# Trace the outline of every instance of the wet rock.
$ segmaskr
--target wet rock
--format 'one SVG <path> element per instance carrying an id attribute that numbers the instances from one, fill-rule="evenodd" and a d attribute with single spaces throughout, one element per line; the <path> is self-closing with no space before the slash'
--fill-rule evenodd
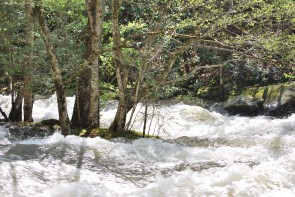
<path id="1" fill-rule="evenodd" d="M 24 140 L 32 138 L 44 138 L 44 137 L 52 135 L 55 131 L 56 130 L 52 127 L 50 127 L 38 124 L 34 125 L 22 125 L 6 124 L 5 127 L 8 131 L 5 137 L 7 137 L 11 142 Z"/>
<path id="2" fill-rule="evenodd" d="M 240 95 L 229 100 L 221 104 L 224 110 L 230 115 L 254 116 L 257 115 L 268 115 L 278 117 L 282 117 L 287 116 L 295 112 L 295 82 L 289 82 L 289 83 L 273 85 L 262 87 L 252 87 L 244 89 Z"/>
<path id="3" fill-rule="evenodd" d="M 224 103 L 223 102 L 223 107 L 228 114 L 233 115 L 251 116 L 255 116 L 259 114 L 262 110 L 263 109 L 262 104 L 263 104 L 263 100 L 258 100 L 251 96 L 245 95 L 247 96 L 243 96 L 241 95 L 229 100 Z"/>
<path id="4" fill-rule="evenodd" d="M 52 127 L 56 125 L 60 125 L 60 121 L 56 119 L 45 119 L 47 120 L 43 120 L 39 123 L 41 123 L 41 125 L 48 126 Z"/>

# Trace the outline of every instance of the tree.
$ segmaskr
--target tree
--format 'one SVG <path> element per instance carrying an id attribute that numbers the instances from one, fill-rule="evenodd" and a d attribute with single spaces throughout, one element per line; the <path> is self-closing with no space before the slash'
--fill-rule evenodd
<path id="1" fill-rule="evenodd" d="M 33 86 L 32 82 L 33 66 L 33 47 L 34 37 L 33 33 L 34 29 L 34 25 L 32 13 L 32 0 L 25 0 L 25 8 L 26 28 L 26 44 L 27 56 L 25 60 L 24 77 L 24 88 L 23 92 L 24 96 L 24 105 L 23 109 L 24 113 L 24 121 L 32 122 L 33 120 L 32 116 L 33 104 Z"/>
<path id="2" fill-rule="evenodd" d="M 1 61 L 1 72 L 9 74 L 11 81 L 13 106 L 10 118 L 14 120 L 20 120 L 22 96 L 24 99 L 24 119 L 31 122 L 32 96 L 34 92 L 43 93 L 45 89 L 50 94 L 55 89 L 50 87 L 51 79 L 43 80 L 49 68 L 45 66 L 33 67 L 33 65 L 44 65 L 50 60 L 59 106 L 59 112 L 65 112 L 65 96 L 66 92 L 71 94 L 75 88 L 76 99 L 73 116 L 71 121 L 73 126 L 77 127 L 92 128 L 99 126 L 99 105 L 100 89 L 99 84 L 104 84 L 104 87 L 113 87 L 118 95 L 119 104 L 115 118 L 109 129 L 115 131 L 121 131 L 128 128 L 126 124 L 126 116 L 128 111 L 136 106 L 138 102 L 148 103 L 151 98 L 166 98 L 163 94 L 168 92 L 172 97 L 187 80 L 195 81 L 201 78 L 200 70 L 209 68 L 210 76 L 218 76 L 219 69 L 223 68 L 224 74 L 220 78 L 228 79 L 225 75 L 249 64 L 261 70 L 271 67 L 288 67 L 294 60 L 294 24 L 295 8 L 293 0 L 271 1 L 258 0 L 254 1 L 239 0 L 231 1 L 210 0 L 206 1 L 196 0 L 183 1 L 179 0 L 144 0 L 132 1 L 114 0 L 110 1 L 100 0 L 61 0 L 57 1 L 47 0 L 36 0 L 36 6 L 35 10 L 41 29 L 34 28 L 30 14 L 32 0 L 25 0 L 25 8 L 22 0 L 5 0 L 0 6 L 1 14 L 0 33 L 3 43 L 0 47 Z M 68 128 L 67 114 L 61 113 L 63 129 Z M 46 47 L 49 58 L 44 58 L 43 48 Z M 34 86 L 37 80 L 42 81 L 42 85 Z M 106 2 L 110 2 L 109 9 L 105 9 Z M 220 84 L 227 83 L 220 79 Z M 41 41 L 41 33 L 45 42 Z M 36 69 L 35 73 L 32 77 L 32 71 Z M 229 68 L 233 71 L 228 72 Z"/>
<path id="3" fill-rule="evenodd" d="M 85 61 L 88 65 L 83 67 L 82 71 L 79 76 L 78 86 L 78 90 L 76 94 L 76 100 L 72 120 L 72 124 L 77 127 L 94 128 L 99 126 L 99 90 L 98 86 L 99 82 L 99 68 L 100 62 L 98 58 L 100 54 L 101 48 L 102 27 L 105 13 L 105 0 L 86 0 L 85 3 L 88 19 L 87 29 L 87 33 L 85 41 L 85 48 L 84 57 Z"/>
<path id="4" fill-rule="evenodd" d="M 154 17 L 147 19 L 145 32 L 139 34 L 131 35 L 124 40 L 124 43 L 121 42 L 120 28 L 119 23 L 119 17 L 120 9 L 122 5 L 122 1 L 118 1 L 112 0 L 112 23 L 113 53 L 113 60 L 116 71 L 116 75 L 119 92 L 119 103 L 115 118 L 110 127 L 110 130 L 117 131 L 121 131 L 125 130 L 126 118 L 127 112 L 133 107 L 135 107 L 139 100 L 139 93 L 140 87 L 144 87 L 145 96 L 148 96 L 147 93 L 152 85 L 149 78 L 154 75 L 158 81 L 165 81 L 171 70 L 171 69 L 179 55 L 189 48 L 193 39 L 189 40 L 187 44 L 175 50 L 173 54 L 168 57 L 163 57 L 164 53 L 167 49 L 165 46 L 170 37 L 167 33 L 162 33 L 167 30 L 170 32 L 166 27 L 167 21 L 169 14 L 169 9 L 173 2 L 166 2 L 166 3 L 155 1 L 151 9 L 155 9 L 156 11 L 151 11 L 148 9 L 145 10 L 152 13 Z M 140 61 L 133 65 L 129 60 L 127 63 L 123 54 L 123 47 L 130 47 L 138 45 L 131 42 L 135 42 L 139 39 L 141 43 L 141 47 L 137 48 L 139 56 L 135 59 Z M 135 77 L 131 77 L 134 73 L 129 72 L 133 69 L 136 72 Z M 155 66 L 155 61 L 159 61 L 159 64 Z M 129 84 L 132 88 L 127 88 Z"/>
<path id="5" fill-rule="evenodd" d="M 111 8 L 112 16 L 112 27 L 113 49 L 113 62 L 115 67 L 116 73 L 117 83 L 119 91 L 119 102 L 117 110 L 114 121 L 113 122 L 110 127 L 110 130 L 115 131 L 123 131 L 125 127 L 127 113 L 130 108 L 128 101 L 130 100 L 130 95 L 128 95 L 127 91 L 127 87 L 129 70 L 126 64 L 125 64 L 122 52 L 121 39 L 119 21 L 119 15 L 122 4 L 122 0 L 112 0 Z"/>
<path id="6" fill-rule="evenodd" d="M 8 1 L 1 2 L 0 13 L 1 17 L 0 34 L 2 42 L 0 49 L 1 57 L 0 55 L 1 63 L 1 68 L 6 76 L 8 76 L 4 78 L 9 78 L 11 98 L 12 107 L 9 116 L 10 121 L 22 121 L 22 101 L 23 97 L 22 80 L 23 82 L 22 66 L 24 58 L 23 35 L 22 27 L 23 21 L 23 12 L 22 14 L 23 4 L 19 1 L 16 0 L 8 2 Z"/>
<path id="7" fill-rule="evenodd" d="M 284 8 L 288 7 L 288 17 L 290 22 L 290 12 L 295 9 L 291 7 L 292 1 L 288 0 L 279 3 L 275 1 L 266 2 L 261 0 L 255 1 L 201 1 L 197 0 L 187 1 L 146 1 L 144 0 L 135 2 L 127 1 L 128 6 L 123 7 L 136 7 L 142 11 L 138 16 L 145 27 L 143 32 L 132 31 L 129 34 L 121 36 L 120 31 L 126 22 L 128 26 L 135 22 L 133 18 L 120 23 L 118 17 L 123 2 L 112 0 L 112 16 L 113 59 L 116 72 L 116 76 L 119 92 L 119 104 L 115 119 L 110 128 L 112 130 L 117 131 L 124 130 L 124 126 L 126 122 L 126 114 L 131 107 L 136 105 L 139 100 L 147 98 L 156 93 L 160 94 L 163 87 L 180 81 L 189 79 L 199 70 L 203 68 L 212 68 L 216 67 L 220 68 L 227 64 L 238 64 L 243 60 L 248 60 L 264 62 L 272 62 L 279 58 L 260 42 L 261 36 L 261 32 L 269 33 L 274 31 L 265 24 L 280 24 L 280 16 L 283 12 L 277 11 L 277 7 Z M 226 56 L 213 60 L 209 65 L 201 62 L 199 56 L 201 50 L 221 55 L 223 54 Z M 182 62 L 190 62 L 192 68 L 189 74 L 180 78 L 179 72 Z M 128 58 L 124 52 L 129 50 L 128 54 L 134 58 L 133 64 L 127 60 Z M 135 74 L 129 71 L 135 69 Z M 184 54 L 194 54 L 189 56 Z M 276 19 L 273 21 L 274 14 Z M 133 54 L 137 54 L 135 58 Z"/>
<path id="8" fill-rule="evenodd" d="M 47 51 L 51 64 L 51 68 L 55 86 L 57 96 L 57 100 L 59 117 L 60 124 L 63 136 L 64 135 L 69 135 L 70 133 L 70 124 L 68 116 L 66 99 L 64 87 L 61 74 L 60 68 L 57 57 L 54 52 L 49 30 L 47 26 L 45 17 L 43 13 L 42 3 L 41 0 L 36 0 L 35 5 L 34 12 L 38 20 L 43 36 Z"/>

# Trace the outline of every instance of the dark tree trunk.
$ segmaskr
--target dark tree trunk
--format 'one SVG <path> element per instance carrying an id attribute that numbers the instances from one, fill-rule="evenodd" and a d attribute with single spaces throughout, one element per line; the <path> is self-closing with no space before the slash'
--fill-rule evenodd
<path id="1" fill-rule="evenodd" d="M 24 105 L 23 109 L 24 113 L 24 121 L 31 122 L 33 122 L 32 113 L 33 107 L 33 103 L 32 82 L 33 64 L 32 60 L 33 52 L 32 48 L 33 40 L 33 27 L 32 6 L 32 0 L 25 0 L 25 8 L 26 28 L 26 40 L 27 50 L 28 50 L 25 64 L 24 73 L 24 91 L 23 89 L 24 97 Z"/>
<path id="2" fill-rule="evenodd" d="M 5 121 L 8 122 L 9 120 L 6 114 L 2 109 L 0 106 L 0 112 L 2 116 L 3 116 Z"/>
<path id="3" fill-rule="evenodd" d="M 23 93 L 20 91 L 19 90 L 15 99 L 12 103 L 12 107 L 10 112 L 9 115 L 9 120 L 12 122 L 18 122 L 22 121 L 22 109 Z"/>
<path id="4" fill-rule="evenodd" d="M 221 101 L 225 101 L 226 99 L 225 95 L 224 80 L 224 67 L 222 64 L 220 67 L 220 79 L 219 90 L 220 88 L 219 92 L 220 90 L 219 96 L 219 100 Z"/>
<path id="5" fill-rule="evenodd" d="M 82 72 L 78 81 L 74 109 L 71 121 L 73 127 L 78 128 L 88 128 L 89 124 L 88 120 L 89 120 L 88 116 L 89 112 L 89 86 L 90 82 L 89 77 L 90 71 L 87 66 Z"/>

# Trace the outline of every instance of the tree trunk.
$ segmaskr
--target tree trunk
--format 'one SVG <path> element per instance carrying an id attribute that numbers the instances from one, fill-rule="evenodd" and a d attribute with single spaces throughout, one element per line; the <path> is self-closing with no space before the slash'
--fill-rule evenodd
<path id="1" fill-rule="evenodd" d="M 59 65 L 58 60 L 54 52 L 52 42 L 51 42 L 49 30 L 46 23 L 46 20 L 41 8 L 41 4 L 40 0 L 36 0 L 36 3 L 34 11 L 38 19 L 39 25 L 40 25 L 47 51 L 51 64 L 51 68 L 55 86 L 57 96 L 57 100 L 59 117 L 60 124 L 63 136 L 64 135 L 69 135 L 70 133 L 70 124 L 68 116 L 66 98 L 60 69 Z"/>
<path id="2" fill-rule="evenodd" d="M 90 26 L 91 34 L 91 43 L 92 51 L 94 52 L 99 51 L 101 50 L 101 46 L 102 28 L 105 12 L 105 0 L 91 0 L 91 4 L 90 6 L 88 2 L 88 17 Z M 95 60 L 91 62 L 90 67 L 91 71 L 90 80 L 90 86 L 89 93 L 90 91 L 89 112 L 89 126 L 90 128 L 94 128 L 99 126 L 99 61 L 97 57 Z M 98 56 L 99 58 L 99 53 Z"/>
<path id="3" fill-rule="evenodd" d="M 148 104 L 146 100 L 145 105 L 144 119 L 143 132 L 142 137 L 145 137 L 146 129 L 147 120 L 148 116 Z"/>
<path id="4" fill-rule="evenodd" d="M 127 111 L 131 109 L 133 105 L 130 103 L 131 99 L 131 95 L 127 92 L 128 74 L 129 70 L 128 69 L 124 62 L 121 45 L 121 38 L 119 26 L 119 15 L 120 9 L 122 5 L 122 0 L 112 0 L 112 32 L 114 49 L 113 50 L 114 54 L 113 61 L 116 68 L 116 72 L 117 82 L 119 90 L 119 103 L 115 118 L 109 129 L 113 131 L 123 131 L 125 128 Z"/>
<path id="5" fill-rule="evenodd" d="M 17 92 L 17 96 L 16 96 L 15 100 L 12 101 L 12 106 L 11 110 L 9 114 L 9 120 L 12 122 L 18 122 L 22 121 L 22 108 L 23 94 L 21 90 L 21 89 Z"/>
<path id="6" fill-rule="evenodd" d="M 90 79 L 89 74 L 90 76 L 90 71 L 88 67 L 85 67 L 83 71 L 81 73 L 78 81 L 76 95 L 74 109 L 71 121 L 73 127 L 78 128 L 88 128 L 89 124 L 89 120 L 88 116 L 89 112 L 89 93 Z"/>
<path id="7" fill-rule="evenodd" d="M 89 62 L 89 66 L 85 67 L 80 76 L 78 84 L 78 88 L 74 110 L 72 118 L 72 122 L 75 127 L 94 128 L 99 126 L 99 62 L 98 58 L 96 58 L 90 61 Z M 95 53 L 99 58 L 99 51 L 101 50 L 101 46 L 102 26 L 104 18 L 105 12 L 105 0 L 85 0 L 87 10 L 88 18 L 88 33 L 85 44 L 86 48 L 84 55 L 84 59 L 87 60 Z M 80 123 L 79 118 L 81 121 Z"/>
<path id="8" fill-rule="evenodd" d="M 220 91 L 219 94 L 219 101 L 223 102 L 224 101 L 226 100 L 225 95 L 224 80 L 224 65 L 221 65 L 220 67 L 219 80 L 220 78 L 219 91 Z"/>
<path id="9" fill-rule="evenodd" d="M 32 114 L 33 106 L 33 102 L 32 83 L 33 63 L 32 61 L 33 53 L 32 47 L 33 43 L 33 27 L 32 6 L 32 0 L 25 0 L 25 8 L 26 28 L 26 46 L 28 51 L 24 66 L 24 88 L 23 92 L 24 100 L 24 105 L 23 109 L 24 113 L 24 121 L 31 122 L 33 122 Z"/>

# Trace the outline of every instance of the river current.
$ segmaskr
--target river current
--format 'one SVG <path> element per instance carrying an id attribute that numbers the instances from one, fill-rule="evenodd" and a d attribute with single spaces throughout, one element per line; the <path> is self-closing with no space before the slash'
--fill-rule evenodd
<path id="1" fill-rule="evenodd" d="M 112 197 L 185 197 L 189 196 L 218 197 L 279 197 L 295 196 L 295 115 L 282 119 L 273 118 L 264 116 L 252 117 L 227 116 L 212 112 L 200 107 L 178 103 L 178 104 L 149 107 L 147 124 L 149 133 L 158 135 L 163 139 L 140 139 L 132 141 L 121 138 L 108 141 L 100 138 L 82 138 L 70 135 L 64 138 L 58 131 L 51 136 L 41 139 L 36 138 L 20 141 L 8 141 L 6 127 L 0 127 L 0 196 L 7 197 Z M 33 116 L 36 121 L 48 118 L 57 118 L 55 97 L 35 101 Z M 109 103 L 103 107 L 101 120 L 104 127 L 108 126 L 113 119 L 117 103 Z M 138 130 L 142 130 L 143 111 L 139 105 L 131 122 L 132 128 Z M 9 97 L 1 96 L 0 105 L 5 111 L 9 110 Z M 72 108 L 74 98 L 68 98 L 69 108 Z"/>

